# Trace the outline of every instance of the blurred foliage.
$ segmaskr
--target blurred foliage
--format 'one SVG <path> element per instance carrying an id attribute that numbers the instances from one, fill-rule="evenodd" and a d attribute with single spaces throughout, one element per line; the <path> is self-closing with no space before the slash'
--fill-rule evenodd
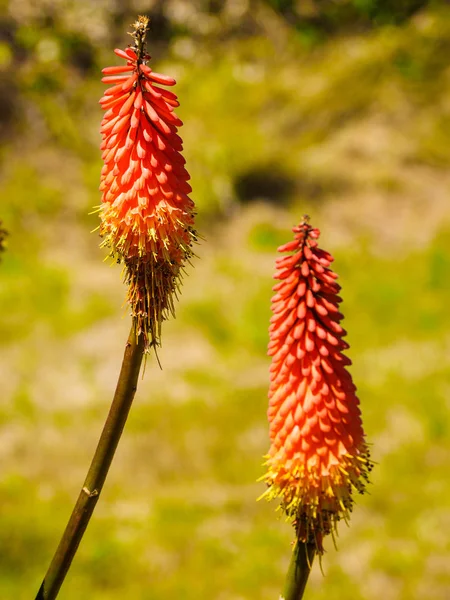
<path id="1" fill-rule="evenodd" d="M 0 219 L 0 253 L 4 251 L 6 246 L 6 241 L 7 231 L 2 228 L 2 222 Z"/>
<path id="2" fill-rule="evenodd" d="M 446 58 L 450 44 L 449 8 L 446 2 L 378 2 L 374 1 L 268 2 L 193 3 L 181 9 L 176 2 L 153 3 L 150 13 L 154 21 L 151 44 L 154 62 L 166 58 L 162 67 L 173 71 L 179 81 L 180 115 L 185 121 L 184 137 L 200 218 L 229 215 L 238 203 L 264 198 L 272 202 L 289 202 L 296 198 L 319 198 L 346 192 L 354 183 L 353 175 L 330 163 L 322 165 L 308 155 L 346 125 L 379 112 L 396 123 L 397 131 L 413 137 L 413 143 L 400 159 L 409 161 L 418 160 L 443 167 L 448 163 L 448 105 L 445 101 L 448 76 Z M 97 129 L 101 110 L 96 111 L 92 99 L 102 93 L 97 74 L 103 65 L 115 60 L 110 48 L 127 40 L 123 26 L 135 17 L 131 4 L 114 9 L 103 6 L 93 13 L 82 2 L 68 6 L 47 1 L 39 12 L 24 0 L 9 7 L 10 15 L 2 26 L 6 39 L 0 49 L 3 72 L 1 85 L 3 157 L 12 144 L 19 153 L 45 145 L 63 149 L 82 162 L 89 177 L 85 190 L 94 199 L 100 164 Z M 304 43 L 309 21 L 307 5 L 322 32 L 320 45 Z M 167 33 L 160 37 L 157 27 L 163 20 L 167 25 Z M 219 31 L 222 38 L 220 51 L 214 43 Z M 434 98 L 440 98 L 433 112 L 428 109 Z M 333 13 L 337 27 L 326 26 Z M 31 157 L 31 169 L 40 158 Z M 401 27 L 393 26 L 397 14 Z M 391 14 L 389 23 L 380 15 Z M 295 14 L 297 22 L 286 17 Z"/>
<path id="3" fill-rule="evenodd" d="M 266 403 L 269 361 L 265 354 L 275 248 L 289 239 L 289 229 L 307 211 L 323 233 L 323 246 L 336 256 L 355 380 L 359 388 L 366 428 L 377 464 L 371 494 L 357 503 L 350 529 L 340 528 L 339 553 L 330 544 L 324 560 L 325 580 L 316 565 L 307 591 L 310 599 L 445 600 L 450 584 L 448 569 L 449 484 L 445 475 L 449 459 L 448 385 L 450 234 L 449 192 L 450 134 L 450 8 L 445 1 L 384 0 L 224 1 L 77 2 L 16 0 L 4 6 L 0 29 L 0 219 L 10 235 L 0 267 L 0 458 L 4 472 L 0 487 L 0 598 L 30 598 L 36 590 L 64 526 L 100 430 L 117 375 L 128 319 L 121 320 L 120 270 L 103 265 L 96 235 L 97 215 L 89 214 L 99 202 L 100 68 L 116 61 L 111 49 L 129 43 L 125 31 L 137 13 L 147 9 L 154 23 L 149 47 L 156 69 L 177 77 L 186 157 L 205 241 L 197 248 L 200 256 L 186 278 L 175 321 L 166 323 L 161 373 L 150 356 L 115 464 L 62 593 L 66 599 L 167 598 L 234 600 L 277 598 L 289 557 L 291 531 L 268 504 L 254 502 L 261 493 L 262 455 L 268 450 Z"/>
<path id="4" fill-rule="evenodd" d="M 309 38 L 313 40 L 326 35 L 358 30 L 362 30 L 390 24 L 400 25 L 420 10 L 428 6 L 443 4 L 443 2 L 432 2 L 425 0 L 325 0 L 267 0 L 268 4 L 281 14 L 303 34 L 305 40 Z"/>

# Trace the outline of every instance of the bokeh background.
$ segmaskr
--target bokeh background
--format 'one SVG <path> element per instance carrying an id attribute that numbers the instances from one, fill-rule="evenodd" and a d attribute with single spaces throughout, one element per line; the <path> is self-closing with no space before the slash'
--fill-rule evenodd
<path id="1" fill-rule="evenodd" d="M 345 324 L 368 437 L 377 464 L 369 494 L 359 499 L 349 528 L 341 525 L 337 553 L 329 539 L 322 572 L 315 564 L 305 598 L 312 600 L 442 600 L 450 598 L 449 402 L 450 394 L 450 6 L 446 1 L 396 0 L 166 0 L 162 1 L 4 0 L 0 4 L 0 218 L 10 237 L 0 265 L 0 599 L 34 598 L 80 488 L 113 393 L 129 325 L 120 268 L 103 262 L 92 209 L 99 204 L 101 67 L 121 63 L 111 51 L 130 42 L 126 32 L 138 13 L 150 14 L 153 24 L 149 45 L 154 69 L 177 77 L 186 157 L 198 210 L 199 256 L 185 281 L 175 320 L 164 324 L 161 370 L 150 356 L 127 427 L 97 509 L 61 593 L 61 598 L 161 600 L 166 598 L 233 600 L 278 598 L 289 558 L 292 532 L 270 503 L 254 501 L 262 492 L 262 456 L 268 449 L 266 413 L 269 362 L 266 347 L 275 248 L 291 238 L 290 228 L 307 212 L 322 231 L 321 245 L 334 254 L 343 289 Z"/>

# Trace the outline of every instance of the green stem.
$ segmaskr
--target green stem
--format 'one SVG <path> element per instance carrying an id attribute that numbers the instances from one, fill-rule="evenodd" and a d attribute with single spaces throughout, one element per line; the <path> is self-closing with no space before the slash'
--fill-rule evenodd
<path id="1" fill-rule="evenodd" d="M 67 573 L 100 495 L 105 480 L 119 441 L 136 391 L 139 374 L 144 352 L 144 342 L 143 335 L 137 335 L 134 319 L 125 349 L 122 365 L 114 397 L 101 435 L 84 484 L 60 542 L 37 596 L 35 600 L 52 600 L 56 598 Z"/>
<path id="2" fill-rule="evenodd" d="M 301 600 L 303 596 L 315 554 L 315 545 L 296 541 L 293 551 L 285 582 L 284 592 L 280 600 Z"/>

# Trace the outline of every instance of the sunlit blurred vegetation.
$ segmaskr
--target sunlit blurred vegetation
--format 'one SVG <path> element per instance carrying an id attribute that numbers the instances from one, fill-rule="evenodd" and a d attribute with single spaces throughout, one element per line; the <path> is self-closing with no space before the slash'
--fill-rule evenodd
<path id="1" fill-rule="evenodd" d="M 345 324 L 368 437 L 377 463 L 369 496 L 359 497 L 350 528 L 341 527 L 337 553 L 330 539 L 323 562 L 324 578 L 315 564 L 305 598 L 312 600 L 445 600 L 450 594 L 448 531 L 450 527 L 449 439 L 450 291 L 450 7 L 446 1 L 396 0 L 337 0 L 111 1 L 13 0 L 0 2 L 0 219 L 8 234 L 0 262 L 0 462 L 0 599 L 25 600 L 34 597 L 81 485 L 114 389 L 128 327 L 120 267 L 105 265 L 96 234 L 99 173 L 100 69 L 119 62 L 111 51 L 130 42 L 126 32 L 138 13 L 150 14 L 153 24 L 149 47 L 155 69 L 177 77 L 185 150 L 202 237 L 194 267 L 186 277 L 175 320 L 165 324 L 160 369 L 150 355 L 123 439 L 96 512 L 60 596 L 68 600 L 203 598 L 230 600 L 278 598 L 289 557 L 292 529 L 276 516 L 273 505 L 254 501 L 262 492 L 262 457 L 268 447 L 266 404 L 269 359 L 265 356 L 275 247 L 290 239 L 290 229 L 307 212 L 322 231 L 321 245 L 333 253 L 343 289 Z"/>

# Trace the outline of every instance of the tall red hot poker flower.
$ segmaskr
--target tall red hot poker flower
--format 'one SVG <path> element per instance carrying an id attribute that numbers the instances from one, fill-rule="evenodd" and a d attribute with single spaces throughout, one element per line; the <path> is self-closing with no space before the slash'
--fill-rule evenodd
<path id="1" fill-rule="evenodd" d="M 269 352 L 272 358 L 268 413 L 271 445 L 267 461 L 268 472 L 265 479 L 269 487 L 264 495 L 269 498 L 280 498 L 283 510 L 293 519 L 298 539 L 305 543 L 314 543 L 318 552 L 323 554 L 323 536 L 333 532 L 340 518 L 347 520 L 352 509 L 354 492 L 363 493 L 372 465 L 364 435 L 356 389 L 346 367 L 352 363 L 342 352 L 349 346 L 343 339 L 346 333 L 339 323 L 343 317 L 338 308 L 340 287 L 336 282 L 337 275 L 330 269 L 332 255 L 318 248 L 319 230 L 311 228 L 306 217 L 298 226 L 293 228 L 294 240 L 278 248 L 279 252 L 290 254 L 277 260 L 274 278 L 280 281 L 272 288 L 276 293 L 272 300 Z"/>
<path id="2" fill-rule="evenodd" d="M 128 300 L 148 345 L 159 344 L 161 323 L 173 310 L 173 298 L 177 291 L 184 263 L 192 256 L 192 244 L 196 237 L 194 229 L 194 202 L 188 197 L 192 187 L 187 183 L 189 177 L 182 154 L 182 141 L 176 130 L 183 124 L 173 111 L 179 105 L 176 95 L 165 87 L 175 85 L 175 79 L 154 72 L 147 63 L 150 59 L 145 48 L 145 38 L 149 24 L 148 17 L 139 17 L 132 34 L 134 45 L 123 50 L 115 49 L 116 55 L 125 60 L 125 65 L 105 68 L 102 81 L 111 85 L 99 102 L 105 111 L 101 128 L 104 165 L 101 174 L 102 203 L 100 210 L 100 234 L 104 238 L 103 245 L 109 248 L 113 257 L 124 263 L 126 282 L 129 286 Z"/>

